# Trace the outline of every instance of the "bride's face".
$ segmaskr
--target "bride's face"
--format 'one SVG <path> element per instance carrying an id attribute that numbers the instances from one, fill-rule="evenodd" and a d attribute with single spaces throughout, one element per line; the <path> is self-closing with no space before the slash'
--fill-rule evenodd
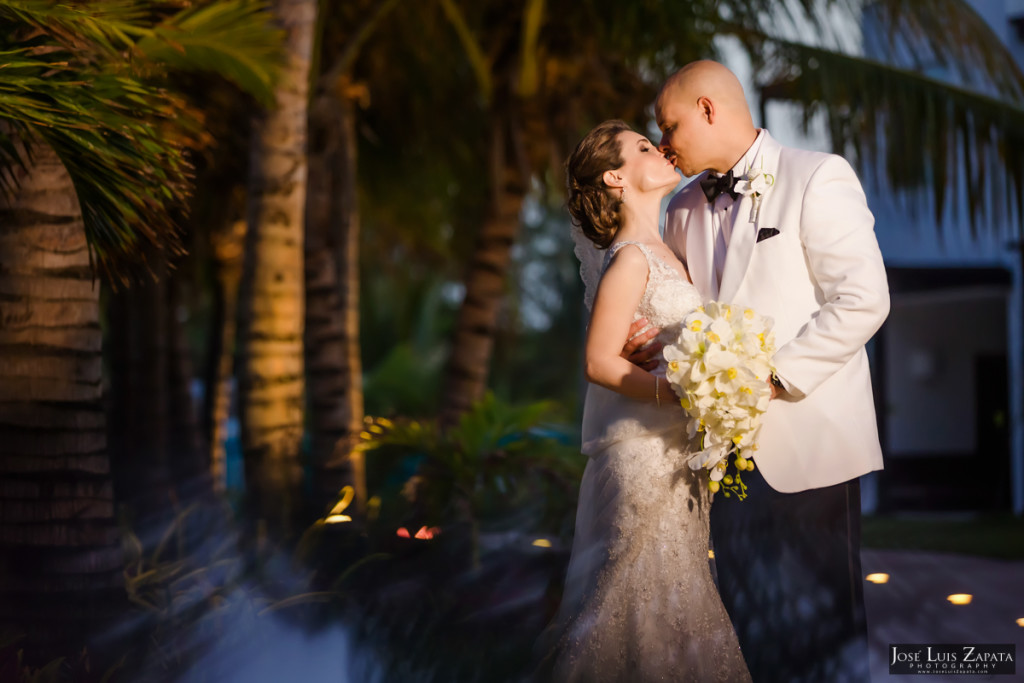
<path id="1" fill-rule="evenodd" d="M 631 191 L 644 193 L 659 191 L 666 193 L 672 190 L 678 183 L 680 178 L 673 163 L 667 159 L 649 139 L 633 131 L 624 131 L 617 136 L 621 147 L 622 166 L 615 172 L 621 176 L 620 181 L 628 196 Z"/>

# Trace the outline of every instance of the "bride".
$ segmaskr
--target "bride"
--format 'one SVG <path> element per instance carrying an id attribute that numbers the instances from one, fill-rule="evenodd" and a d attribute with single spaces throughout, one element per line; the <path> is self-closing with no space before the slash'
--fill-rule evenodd
<path id="1" fill-rule="evenodd" d="M 704 471 L 693 472 L 687 464 L 686 416 L 666 381 L 663 359 L 649 373 L 620 356 L 632 323 L 643 318 L 658 329 L 661 343 L 673 341 L 685 316 L 702 303 L 685 269 L 659 237 L 660 202 L 680 181 L 674 167 L 649 140 L 618 120 L 597 125 L 581 142 L 568 160 L 569 209 L 577 229 L 577 248 L 591 313 L 585 349 L 587 389 L 582 430 L 583 451 L 589 458 L 581 484 L 572 552 L 559 613 L 537 643 L 545 657 L 537 675 L 557 682 L 750 681 L 734 630 L 714 585 L 708 565 L 709 509 L 711 502 Z"/>

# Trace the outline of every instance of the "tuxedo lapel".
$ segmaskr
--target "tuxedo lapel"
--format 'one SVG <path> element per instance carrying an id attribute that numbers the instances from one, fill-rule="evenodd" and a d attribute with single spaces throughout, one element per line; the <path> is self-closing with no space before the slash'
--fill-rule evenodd
<path id="1" fill-rule="evenodd" d="M 752 197 L 744 196 L 732 206 L 734 223 L 731 234 L 724 264 L 719 295 L 719 299 L 723 301 L 731 301 L 739 287 L 750 260 L 755 242 L 756 226 L 748 221 L 753 203 Z"/>
<path id="2" fill-rule="evenodd" d="M 712 238 L 711 213 L 710 206 L 704 199 L 704 195 L 700 194 L 701 203 L 699 207 L 689 212 L 685 250 L 689 274 L 695 287 L 705 300 L 710 300 L 717 297 L 718 289 L 714 276 L 714 244 Z"/>
<path id="3" fill-rule="evenodd" d="M 718 298 L 723 301 L 731 301 L 739 290 L 749 265 L 755 247 L 757 233 L 766 220 L 766 216 L 777 214 L 772 209 L 771 204 L 775 190 L 774 186 L 767 190 L 761 198 L 761 206 L 754 221 L 750 220 L 755 198 L 748 195 L 735 203 L 733 209 L 734 213 L 731 217 L 734 222 L 727 251 Z M 775 175 L 777 171 L 781 146 L 766 132 L 755 164 L 760 168 L 763 158 L 763 168 L 765 172 Z"/>

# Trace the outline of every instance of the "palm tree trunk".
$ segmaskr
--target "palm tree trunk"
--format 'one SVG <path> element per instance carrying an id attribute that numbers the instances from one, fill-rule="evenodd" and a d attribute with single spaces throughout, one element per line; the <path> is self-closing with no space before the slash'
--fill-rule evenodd
<path id="1" fill-rule="evenodd" d="M 48 146 L 33 150 L 33 163 L 12 200 L 0 200 L 0 363 L 0 629 L 13 626 L 28 635 L 26 654 L 35 662 L 79 649 L 121 611 L 124 601 L 120 539 L 114 520 L 114 501 L 102 403 L 99 288 L 93 279 L 80 209 L 72 182 L 56 155 Z"/>
<path id="2" fill-rule="evenodd" d="M 359 340 L 359 219 L 355 183 L 357 167 L 354 104 L 341 84 L 341 93 L 327 92 L 319 96 L 311 112 L 317 152 L 310 155 L 310 176 L 306 223 L 306 351 L 311 437 L 311 459 L 315 473 L 314 504 L 321 507 L 335 499 L 343 486 L 352 485 L 356 493 L 356 510 L 364 509 L 366 495 L 363 454 L 355 450 L 363 419 L 362 371 Z"/>
<path id="3" fill-rule="evenodd" d="M 286 32 L 285 47 L 287 58 L 276 92 L 276 107 L 255 124 L 249 186 L 248 234 L 240 295 L 240 391 L 239 396 L 241 431 L 247 490 L 255 514 L 276 534 L 293 532 L 302 472 L 300 454 L 303 429 L 303 338 L 304 304 L 303 235 L 307 168 L 306 147 L 308 84 L 317 0 L 274 0 L 273 10 Z"/>
<path id="4" fill-rule="evenodd" d="M 506 289 L 506 278 L 511 256 L 511 249 L 519 233 L 521 211 L 526 192 L 522 169 L 509 152 L 510 145 L 506 115 L 496 113 L 492 118 L 490 170 L 492 192 L 491 207 L 478 235 L 466 283 L 466 290 L 457 320 L 453 346 L 446 372 L 441 417 L 443 424 L 452 424 L 460 414 L 485 395 L 497 323 Z"/>

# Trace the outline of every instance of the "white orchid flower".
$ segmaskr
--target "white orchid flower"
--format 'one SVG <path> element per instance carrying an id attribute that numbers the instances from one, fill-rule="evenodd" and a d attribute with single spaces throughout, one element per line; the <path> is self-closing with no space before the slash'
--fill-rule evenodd
<path id="1" fill-rule="evenodd" d="M 756 222 L 763 198 L 768 189 L 774 185 L 775 179 L 774 174 L 767 172 L 762 168 L 751 168 L 737 182 L 734 189 L 742 195 L 751 197 L 752 203 L 750 218 L 750 222 Z"/>
<path id="2" fill-rule="evenodd" d="M 738 367 L 741 363 L 740 357 L 731 351 L 718 347 L 711 347 L 705 354 L 702 362 L 707 368 L 708 373 L 714 375 L 733 367 Z"/>

